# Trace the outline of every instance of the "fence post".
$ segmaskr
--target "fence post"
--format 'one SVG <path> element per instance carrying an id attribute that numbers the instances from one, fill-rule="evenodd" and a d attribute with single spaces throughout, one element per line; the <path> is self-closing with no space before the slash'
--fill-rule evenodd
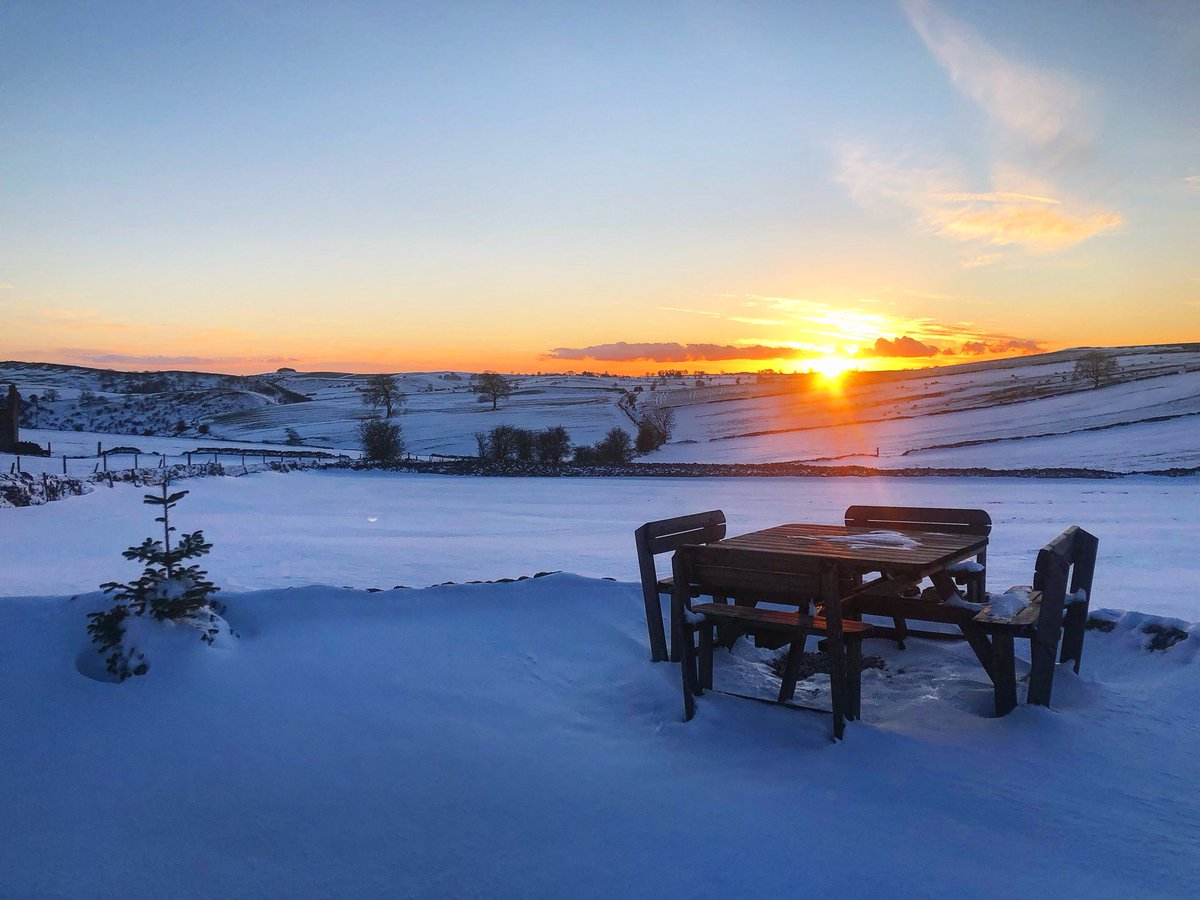
<path id="1" fill-rule="evenodd" d="M 218 454 L 214 451 L 213 458 L 213 463 L 217 465 L 218 459 Z"/>
<path id="2" fill-rule="evenodd" d="M 63 475 L 67 475 L 67 459 L 65 453 L 62 456 L 62 467 Z"/>
<path id="3" fill-rule="evenodd" d="M 187 464 L 190 468 L 192 464 L 192 455 L 191 451 L 186 453 L 187 460 Z"/>
<path id="4" fill-rule="evenodd" d="M 103 469 L 106 473 L 108 471 L 107 458 L 107 454 L 101 454 L 103 462 Z"/>
<path id="5" fill-rule="evenodd" d="M 136 471 L 138 469 L 138 465 L 139 453 L 134 453 L 133 469 Z"/>
<path id="6" fill-rule="evenodd" d="M 21 472 L 21 457 L 18 455 L 15 462 L 16 470 L 17 474 Z"/>
<path id="7" fill-rule="evenodd" d="M 241 463 L 244 468 L 246 464 L 246 457 L 245 452 L 242 452 L 241 457 Z"/>

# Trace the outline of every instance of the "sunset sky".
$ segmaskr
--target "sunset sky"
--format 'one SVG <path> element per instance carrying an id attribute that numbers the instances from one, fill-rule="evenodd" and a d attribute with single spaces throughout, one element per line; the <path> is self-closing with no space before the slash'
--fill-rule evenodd
<path id="1" fill-rule="evenodd" d="M 805 369 L 830 357 L 865 368 L 942 364 L 1060 347 L 1200 340 L 1200 2 L 890 2 L 166 3 L 13 1 L 0 4 L 0 357 L 125 368 L 411 370 Z"/>

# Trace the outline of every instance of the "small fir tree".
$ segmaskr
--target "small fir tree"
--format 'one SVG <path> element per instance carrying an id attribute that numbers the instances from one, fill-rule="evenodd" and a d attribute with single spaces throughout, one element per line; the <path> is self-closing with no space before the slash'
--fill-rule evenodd
<path id="1" fill-rule="evenodd" d="M 195 564 L 184 564 L 210 552 L 212 544 L 205 541 L 202 531 L 181 534 L 172 546 L 172 534 L 177 530 L 169 523 L 169 513 L 188 492 L 169 492 L 169 479 L 164 479 L 161 494 L 145 494 L 143 502 L 162 510 L 154 521 L 164 526 L 162 540 L 149 538 L 121 553 L 127 559 L 144 563 L 143 575 L 129 583 L 111 582 L 101 585 L 103 592 L 113 595 L 114 605 L 110 610 L 89 613 L 88 632 L 101 653 L 108 653 L 106 668 L 121 681 L 130 676 L 145 674 L 148 664 L 138 649 L 124 645 L 125 623 L 130 616 L 149 616 L 158 621 L 169 620 L 186 623 L 198 629 L 202 641 L 211 645 L 220 631 L 218 614 L 224 610 L 211 598 L 219 589 L 208 578 L 208 573 Z"/>

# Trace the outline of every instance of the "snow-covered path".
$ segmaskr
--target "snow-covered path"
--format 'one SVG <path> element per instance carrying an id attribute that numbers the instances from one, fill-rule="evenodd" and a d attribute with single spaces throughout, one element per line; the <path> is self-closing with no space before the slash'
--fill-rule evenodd
<path id="1" fill-rule="evenodd" d="M 254 476 L 190 480 L 175 523 L 183 530 L 201 528 L 216 547 L 205 561 L 216 582 L 229 590 L 254 590 L 319 583 L 364 588 L 488 579 L 554 570 L 626 580 L 637 579 L 631 532 L 644 521 L 717 507 L 726 510 L 731 534 L 791 521 L 838 522 L 849 504 L 980 507 L 989 511 L 995 524 L 989 551 L 989 585 L 1000 588 L 1030 582 L 1035 551 L 1070 524 L 1081 524 L 1101 540 L 1095 590 L 1097 604 L 1200 621 L 1200 595 L 1194 590 L 1196 534 L 1200 534 L 1200 478 L 1130 478 L 1113 481 L 973 478 L 513 479 L 342 472 L 259 473 Z M 0 596 L 78 593 L 134 574 L 119 552 L 149 535 L 152 517 L 139 488 L 120 486 L 83 497 L 26 509 L 0 509 L 0 534 L 11 551 L 0 585 Z"/>
<path id="2" fill-rule="evenodd" d="M 888 670 L 865 673 L 863 722 L 850 724 L 843 744 L 830 744 L 828 718 L 714 695 L 701 698 L 695 721 L 682 724 L 676 666 L 648 663 L 636 586 L 562 575 L 517 583 L 375 593 L 312 587 L 228 596 L 230 620 L 243 636 L 227 650 L 201 647 L 153 661 L 150 675 L 119 685 L 91 681 L 75 671 L 76 654 L 88 653 L 83 618 L 99 597 L 10 599 L 0 604 L 0 704 L 6 724 L 0 731 L 0 896 L 583 897 L 636 896 L 1192 896 L 1200 874 L 1200 810 L 1195 791 L 1200 739 L 1199 633 L 1159 654 L 1145 651 L 1140 617 L 1128 617 L 1111 633 L 1089 632 L 1082 677 L 1059 673 L 1052 710 L 1021 707 L 1003 721 L 985 717 L 991 693 L 965 646 L 912 641 L 904 653 L 879 640 L 866 649 L 886 656 Z M 717 685 L 740 687 L 772 679 L 743 653 L 718 655 Z"/>

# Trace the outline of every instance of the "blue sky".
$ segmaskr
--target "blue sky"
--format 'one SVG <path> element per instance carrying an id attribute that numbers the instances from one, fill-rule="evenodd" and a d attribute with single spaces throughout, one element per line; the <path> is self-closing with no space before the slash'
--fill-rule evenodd
<path id="1" fill-rule="evenodd" d="M 928 363 L 1035 348 L 1200 339 L 1200 4 L 1166 3 L 457 3 L 6 3 L 0 13 L 0 311 L 7 321 L 0 356 L 134 366 L 172 360 L 199 368 L 258 370 L 282 360 L 314 368 L 651 368 L 685 360 L 710 369 L 839 355 L 868 365 Z"/>

